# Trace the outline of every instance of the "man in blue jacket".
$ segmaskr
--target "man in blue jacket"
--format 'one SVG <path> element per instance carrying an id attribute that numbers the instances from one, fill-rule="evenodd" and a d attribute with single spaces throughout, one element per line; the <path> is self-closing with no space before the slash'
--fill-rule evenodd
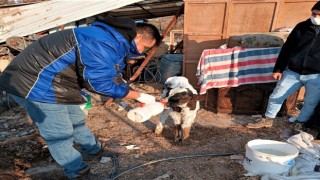
<path id="1" fill-rule="evenodd" d="M 320 2 L 317 2 L 311 9 L 312 13 L 309 19 L 298 24 L 296 26 L 290 34 L 282 48 L 274 68 L 273 71 L 273 77 L 277 80 L 279 80 L 269 99 L 267 109 L 263 117 L 254 123 L 250 123 L 246 126 L 249 128 L 254 128 L 273 127 L 273 118 L 275 118 L 280 109 L 283 102 L 286 98 L 303 86 L 305 86 L 306 91 L 304 97 L 304 105 L 298 117 L 289 119 L 290 121 L 295 123 L 293 127 L 297 130 L 301 131 L 301 128 L 305 122 L 309 120 L 313 113 L 320 99 L 320 20 Z"/>
<path id="2" fill-rule="evenodd" d="M 31 118 L 38 128 L 41 135 L 45 140 L 52 156 L 63 168 L 66 176 L 70 178 L 75 178 L 89 173 L 89 166 L 83 162 L 81 154 L 73 146 L 73 142 L 79 144 L 84 154 L 97 154 L 101 149 L 101 143 L 98 142 L 85 124 L 86 116 L 78 105 L 86 102 L 79 91 L 84 88 L 92 92 L 115 98 L 123 98 L 134 99 L 147 104 L 156 101 L 153 96 L 131 90 L 126 83 L 117 81 L 125 65 L 126 58 L 141 54 L 145 49 L 158 45 L 161 40 L 159 32 L 155 26 L 143 23 L 137 24 L 129 18 L 114 18 L 109 16 L 94 22 L 91 26 L 65 30 L 48 35 L 31 44 L 15 58 L 0 76 L 0 89 L 10 93 L 15 101 L 25 108 Z"/>

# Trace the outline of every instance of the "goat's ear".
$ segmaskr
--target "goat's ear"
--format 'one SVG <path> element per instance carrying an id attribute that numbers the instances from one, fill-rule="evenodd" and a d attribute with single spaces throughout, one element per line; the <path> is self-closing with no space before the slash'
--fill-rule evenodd
<path id="1" fill-rule="evenodd" d="M 192 98 L 192 100 L 197 101 L 203 101 L 207 100 L 207 96 L 205 95 L 193 95 Z"/>
<path id="2" fill-rule="evenodd" d="M 192 91 L 188 88 L 186 88 L 187 90 L 188 95 L 191 97 L 194 95 Z"/>

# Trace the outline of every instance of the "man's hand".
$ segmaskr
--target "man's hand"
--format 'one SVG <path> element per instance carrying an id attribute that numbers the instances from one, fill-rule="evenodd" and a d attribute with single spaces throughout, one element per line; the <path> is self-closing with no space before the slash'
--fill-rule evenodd
<path id="1" fill-rule="evenodd" d="M 282 76 L 282 73 L 273 73 L 272 75 L 274 79 L 279 80 L 281 80 Z"/>
<path id="2" fill-rule="evenodd" d="M 142 93 L 141 93 L 137 91 L 130 90 L 126 97 L 124 98 L 130 99 L 134 99 L 138 101 L 147 105 L 148 104 L 150 104 L 156 102 L 156 98 L 155 97 L 148 94 Z"/>
<path id="3" fill-rule="evenodd" d="M 138 101 L 147 105 L 148 104 L 154 103 L 156 99 L 155 97 L 148 94 L 142 93 L 141 92 L 140 97 L 137 98 Z"/>

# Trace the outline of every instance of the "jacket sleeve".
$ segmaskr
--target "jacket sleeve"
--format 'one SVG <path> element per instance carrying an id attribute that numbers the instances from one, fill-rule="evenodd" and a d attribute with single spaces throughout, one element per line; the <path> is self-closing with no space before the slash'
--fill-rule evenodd
<path id="1" fill-rule="evenodd" d="M 296 41 L 296 34 L 298 30 L 297 29 L 298 26 L 296 26 L 289 35 L 286 41 L 283 45 L 279 54 L 273 70 L 274 73 L 278 72 L 281 73 L 285 70 L 288 64 L 291 52 L 292 51 Z"/>
<path id="2" fill-rule="evenodd" d="M 83 69 L 82 74 L 84 82 L 83 86 L 90 91 L 92 91 L 103 95 L 110 96 L 114 98 L 122 98 L 126 96 L 129 92 L 129 86 L 125 85 L 122 83 L 117 83 L 114 78 L 120 74 L 122 69 L 117 62 L 123 62 L 123 57 L 119 56 L 119 52 L 116 52 L 116 48 L 111 45 L 103 43 L 93 42 L 88 42 L 88 41 L 79 45 L 80 56 L 80 60 L 83 65 Z"/>

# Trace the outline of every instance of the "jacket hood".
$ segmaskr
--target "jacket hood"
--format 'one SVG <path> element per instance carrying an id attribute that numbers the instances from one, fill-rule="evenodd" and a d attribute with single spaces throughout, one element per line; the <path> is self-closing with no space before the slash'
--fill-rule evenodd
<path id="1" fill-rule="evenodd" d="M 104 23 L 112 27 L 116 30 L 121 34 L 123 35 L 126 40 L 130 43 L 136 36 L 136 26 L 135 21 L 129 18 L 117 17 L 108 16 L 104 17 L 98 16 L 100 17 L 97 17 L 96 21 Z"/>

